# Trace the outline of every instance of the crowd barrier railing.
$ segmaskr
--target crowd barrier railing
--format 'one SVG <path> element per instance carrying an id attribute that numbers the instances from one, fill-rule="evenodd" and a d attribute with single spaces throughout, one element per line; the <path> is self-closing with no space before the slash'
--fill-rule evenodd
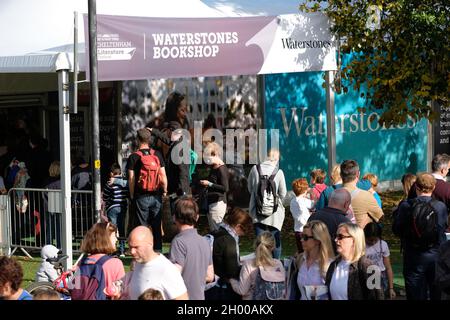
<path id="1" fill-rule="evenodd" d="M 8 255 L 13 255 L 16 250 L 20 249 L 31 258 L 26 250 L 39 250 L 47 244 L 52 244 L 61 249 L 61 237 L 63 229 L 62 220 L 63 210 L 61 190 L 42 189 L 30 188 L 13 188 L 8 191 L 7 196 L 2 197 L 0 201 L 0 245 Z M 72 221 L 72 245 L 74 251 L 79 251 L 80 242 L 86 232 L 96 221 L 95 214 L 93 208 L 93 192 L 90 190 L 72 190 L 71 195 Z"/>

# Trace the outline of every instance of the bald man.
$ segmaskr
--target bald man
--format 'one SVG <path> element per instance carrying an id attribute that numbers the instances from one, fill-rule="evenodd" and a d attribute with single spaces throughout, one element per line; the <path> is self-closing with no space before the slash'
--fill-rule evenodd
<path id="1" fill-rule="evenodd" d="M 329 199 L 328 206 L 325 207 L 319 210 L 315 213 L 311 215 L 308 221 L 316 220 L 321 221 L 326 224 L 331 238 L 333 247 L 336 254 L 335 242 L 334 240 L 336 236 L 337 229 L 340 224 L 345 222 L 350 223 L 351 221 L 347 218 L 346 213 L 351 203 L 351 196 L 349 191 L 345 188 L 341 188 L 333 191 Z"/>
<path id="2" fill-rule="evenodd" d="M 180 272 L 177 267 L 162 254 L 153 250 L 153 236 L 150 227 L 138 226 L 130 233 L 128 241 L 131 253 L 136 263 L 133 270 L 125 276 L 123 295 L 131 300 L 137 300 L 140 295 L 147 289 L 152 288 L 161 291 L 165 299 L 176 300 L 185 300 L 189 299 L 186 287 Z"/>

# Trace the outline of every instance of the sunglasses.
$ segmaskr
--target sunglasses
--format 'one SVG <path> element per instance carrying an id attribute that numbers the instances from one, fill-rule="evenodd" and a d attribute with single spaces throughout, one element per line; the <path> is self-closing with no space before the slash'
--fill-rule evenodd
<path id="1" fill-rule="evenodd" d="M 338 240 L 342 240 L 346 238 L 351 238 L 353 237 L 349 235 L 347 236 L 346 236 L 342 234 L 337 234 L 335 239 Z"/>
<path id="2" fill-rule="evenodd" d="M 309 236 L 304 234 L 305 235 L 303 235 L 299 238 L 304 241 L 308 241 L 310 239 L 314 239 L 314 238 L 313 236 Z"/>

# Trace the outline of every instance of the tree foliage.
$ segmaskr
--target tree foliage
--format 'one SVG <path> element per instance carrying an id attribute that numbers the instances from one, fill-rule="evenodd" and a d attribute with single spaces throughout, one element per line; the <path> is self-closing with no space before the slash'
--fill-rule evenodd
<path id="1" fill-rule="evenodd" d="M 339 62 L 346 54 L 353 53 L 353 59 L 345 66 L 339 65 L 335 83 L 336 92 L 347 92 L 350 86 L 356 90 L 367 89 L 360 94 L 365 98 L 365 108 L 381 111 L 380 123 L 388 126 L 399 123 L 405 123 L 408 115 L 416 119 L 425 118 L 432 120 L 437 117 L 431 105 L 449 106 L 450 81 L 449 62 L 450 6 L 448 0 L 429 1 L 425 0 L 339 0 L 317 1 L 308 0 L 300 6 L 300 10 L 306 12 L 322 11 L 333 21 L 332 31 L 339 40 Z"/>

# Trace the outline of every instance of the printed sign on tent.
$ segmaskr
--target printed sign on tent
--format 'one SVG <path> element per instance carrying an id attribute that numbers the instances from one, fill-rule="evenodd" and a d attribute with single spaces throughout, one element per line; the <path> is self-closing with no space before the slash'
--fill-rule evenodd
<path id="1" fill-rule="evenodd" d="M 329 31 L 329 20 L 324 14 L 293 14 L 267 17 L 213 18 L 152 18 L 97 15 L 98 81 L 126 80 L 154 78 L 260 74 L 292 72 L 336 70 L 335 49 L 335 42 Z M 86 39 L 88 39 L 87 15 L 84 16 Z M 86 47 L 86 62 L 90 51 Z"/>

